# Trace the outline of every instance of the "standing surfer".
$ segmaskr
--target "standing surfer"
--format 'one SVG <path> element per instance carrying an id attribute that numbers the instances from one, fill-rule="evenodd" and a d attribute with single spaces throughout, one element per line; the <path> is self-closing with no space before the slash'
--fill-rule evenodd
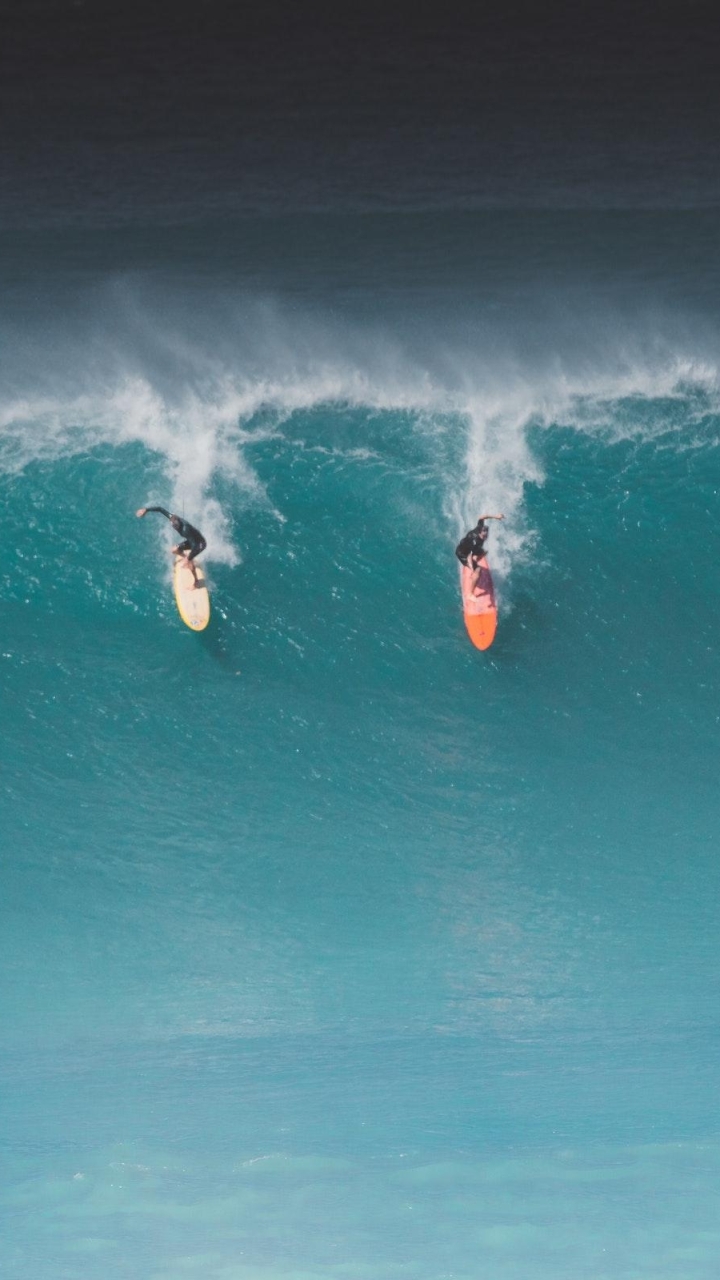
<path id="1" fill-rule="evenodd" d="M 482 571 L 481 562 L 486 555 L 485 544 L 489 531 L 487 521 L 491 519 L 504 520 L 504 514 L 493 515 L 487 514 L 479 517 L 477 523 L 461 540 L 455 550 L 455 554 L 462 564 L 471 570 L 472 576 L 470 584 L 470 594 L 476 594 Z"/>
<path id="2" fill-rule="evenodd" d="M 197 585 L 197 572 L 193 561 L 195 557 L 205 550 L 207 543 L 201 532 L 185 520 L 161 507 L 143 507 L 137 510 L 136 514 L 138 518 L 142 518 L 149 512 L 157 512 L 165 516 L 170 522 L 172 526 L 181 536 L 183 540 L 172 548 L 172 553 L 182 557 L 185 564 L 192 572 L 194 580 L 193 587 Z"/>

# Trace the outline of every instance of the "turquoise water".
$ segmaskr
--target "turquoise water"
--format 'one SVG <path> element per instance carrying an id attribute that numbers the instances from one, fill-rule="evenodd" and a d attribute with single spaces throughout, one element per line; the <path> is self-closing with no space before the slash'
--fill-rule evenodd
<path id="1" fill-rule="evenodd" d="M 1 603 L 3 1012 L 2 1029 L 3 1241 L 7 1276 L 232 1280 L 664 1278 L 713 1277 L 717 1258 L 718 1115 L 717 758 L 720 735 L 716 528 L 720 465 L 712 219 L 542 219 L 380 219 L 240 226 L 201 231 L 54 240 L 51 260 L 20 236 L 4 276 L 0 476 L 4 517 Z M 506 512 L 491 541 L 501 615 L 494 649 L 480 656 L 464 637 L 453 544 L 480 509 Z M 132 518 L 150 500 L 181 510 L 206 533 L 214 609 L 210 630 L 198 637 L 180 624 L 171 595 L 165 522 Z"/>

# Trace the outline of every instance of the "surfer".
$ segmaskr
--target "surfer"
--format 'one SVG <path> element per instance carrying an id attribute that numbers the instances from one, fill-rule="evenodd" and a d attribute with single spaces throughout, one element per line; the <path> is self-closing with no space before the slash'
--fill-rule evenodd
<path id="1" fill-rule="evenodd" d="M 157 506 L 148 508 L 144 507 L 137 510 L 136 516 L 141 519 L 149 512 L 159 512 L 169 520 L 172 526 L 181 536 L 183 540 L 172 548 L 172 553 L 182 557 L 184 564 L 191 570 L 194 579 L 193 588 L 197 585 L 197 572 L 193 562 L 194 558 L 205 550 L 207 543 L 200 531 L 185 520 L 161 507 Z"/>
<path id="2" fill-rule="evenodd" d="M 472 575 L 469 587 L 470 595 L 481 595 L 481 590 L 479 585 L 482 573 L 481 562 L 486 553 L 485 544 L 489 531 L 487 521 L 491 519 L 504 520 L 504 514 L 493 515 L 486 514 L 479 517 L 477 523 L 461 540 L 455 550 L 455 554 L 462 564 L 471 570 Z"/>
<path id="3" fill-rule="evenodd" d="M 504 520 L 504 514 L 493 515 L 487 514 L 479 517 L 476 525 L 463 537 L 455 550 L 455 554 L 462 564 L 475 569 L 475 562 L 481 560 L 485 555 L 485 544 L 489 531 L 487 521 L 491 519 Z"/>

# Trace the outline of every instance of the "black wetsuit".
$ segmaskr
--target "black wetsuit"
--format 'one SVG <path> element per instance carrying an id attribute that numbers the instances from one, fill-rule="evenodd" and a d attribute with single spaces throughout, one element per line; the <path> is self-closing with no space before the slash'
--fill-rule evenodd
<path id="1" fill-rule="evenodd" d="M 184 540 L 177 547 L 178 552 L 185 554 L 191 561 L 205 549 L 207 545 L 206 540 L 199 530 L 183 519 L 169 512 L 161 507 L 148 507 L 146 512 L 159 512 L 169 519 L 176 530 Z"/>
<path id="2" fill-rule="evenodd" d="M 468 559 L 472 556 L 480 559 L 486 554 L 484 545 L 489 531 L 486 521 L 481 521 L 462 538 L 455 551 L 457 557 L 463 565 L 468 565 Z"/>

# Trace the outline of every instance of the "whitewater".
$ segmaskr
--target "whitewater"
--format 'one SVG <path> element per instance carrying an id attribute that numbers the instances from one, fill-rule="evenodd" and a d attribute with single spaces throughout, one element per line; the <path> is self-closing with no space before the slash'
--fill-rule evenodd
<path id="1" fill-rule="evenodd" d="M 716 532 L 720 483 L 716 216 L 524 214 L 289 218 L 101 231 L 15 231 L 0 270 L 0 480 L 4 531 L 0 595 L 3 1013 L 0 1040 L 3 1266 L 12 1280 L 146 1277 L 150 1280 L 388 1280 L 701 1279 L 716 1274 L 718 1133 L 717 757 L 720 735 Z M 214 619 L 201 637 L 181 626 L 170 590 L 169 529 L 133 518 L 146 502 L 178 511 L 204 531 Z M 488 654 L 474 652 L 464 635 L 454 544 L 483 510 L 505 512 L 489 543 L 499 602 L 498 637 Z"/>

